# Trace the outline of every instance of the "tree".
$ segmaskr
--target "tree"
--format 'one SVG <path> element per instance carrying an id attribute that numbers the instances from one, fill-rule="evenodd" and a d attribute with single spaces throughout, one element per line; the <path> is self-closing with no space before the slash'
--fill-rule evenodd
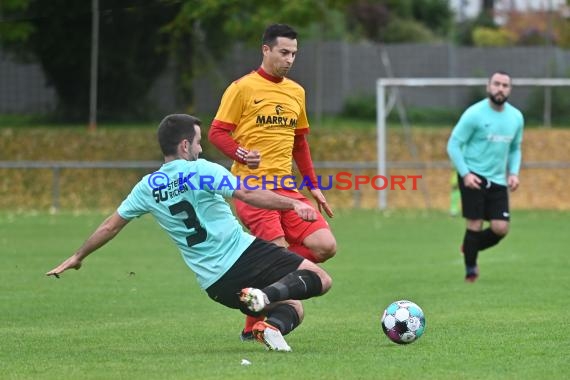
<path id="1" fill-rule="evenodd" d="M 493 18 L 494 14 L 495 0 L 481 0 L 481 7 L 482 11 L 481 11 L 485 16 L 489 18 Z"/>
<path id="2" fill-rule="evenodd" d="M 434 39 L 434 34 L 444 36 L 452 15 L 445 0 L 372 0 L 354 2 L 350 0 L 247 0 L 99 0 L 101 12 L 99 71 L 99 116 L 111 118 L 142 116 L 146 111 L 145 95 L 156 77 L 164 68 L 169 57 L 175 57 L 184 104 L 192 104 L 192 81 L 201 67 L 223 57 L 237 42 L 260 45 L 262 31 L 271 23 L 289 23 L 300 32 L 301 42 L 313 36 L 340 35 L 345 31 L 346 19 L 344 15 L 349 14 L 356 31 L 362 31 L 367 38 L 395 42 L 422 41 Z M 55 88 L 59 97 L 59 113 L 69 119 L 84 120 L 87 113 L 89 88 L 88 84 L 91 23 L 90 0 L 2 0 L 0 11 L 4 21 L 0 23 L 0 28 L 8 28 L 10 33 L 0 33 L 0 41 L 5 42 L 5 47 L 22 58 L 34 57 L 39 60 L 49 81 Z"/>
<path id="3" fill-rule="evenodd" d="M 0 34 L 5 48 L 21 59 L 35 58 L 40 62 L 49 84 L 53 86 L 58 96 L 57 118 L 67 121 L 85 121 L 88 113 L 89 97 L 89 81 L 91 38 L 91 2 L 71 0 L 11 0 L 2 4 L 3 28 L 10 32 Z M 173 19 L 178 10 L 175 4 L 168 6 L 149 0 L 100 0 L 99 73 L 99 118 L 116 120 L 144 116 L 148 109 L 145 99 L 148 90 L 167 63 L 168 51 L 161 48 L 167 42 L 167 36 L 161 32 L 161 27 Z"/>
<path id="4" fill-rule="evenodd" d="M 177 60 L 183 103 L 191 104 L 191 80 L 199 73 L 198 69 L 206 58 L 220 59 L 237 42 L 260 44 L 261 34 L 267 25 L 278 22 L 292 24 L 304 34 L 310 30 L 309 25 L 320 24 L 326 31 L 328 16 L 342 8 L 350 0 L 276 0 L 268 2 L 264 0 L 100 0 L 100 11 L 99 116 L 115 119 L 126 116 L 141 116 L 148 108 L 144 100 L 150 85 L 165 66 L 170 53 Z M 10 33 L 0 33 L 4 46 L 20 58 L 35 58 L 39 60 L 49 81 L 55 88 L 59 98 L 58 113 L 69 120 L 84 120 L 87 111 L 91 22 L 90 0 L 2 0 L 0 11 L 4 22 L 0 23 L 0 31 L 7 28 Z M 337 29 L 334 24 L 329 30 Z"/>
<path id="5" fill-rule="evenodd" d="M 424 25 L 435 34 L 439 36 L 447 36 L 451 28 L 453 21 L 453 13 L 450 8 L 447 0 L 424 0 L 422 1 L 413 1 L 412 6 L 413 18 Z"/>
<path id="6" fill-rule="evenodd" d="M 499 28 L 494 19 L 494 0 L 481 0 L 481 11 L 477 17 L 472 20 L 466 20 L 457 25 L 457 32 L 455 39 L 458 44 L 469 46 L 476 45 L 476 41 L 474 39 L 475 31 L 478 30 L 478 35 L 480 35 L 482 29 L 484 34 L 488 34 L 487 32 L 491 30 L 498 30 Z"/>
<path id="7" fill-rule="evenodd" d="M 171 38 L 171 50 L 179 52 L 177 56 L 186 103 L 192 103 L 192 79 L 200 72 L 200 68 L 209 60 L 221 59 L 237 42 L 253 46 L 260 46 L 262 33 L 267 26 L 273 23 L 284 23 L 289 24 L 299 31 L 302 40 L 308 38 L 310 33 L 316 30 L 320 33 L 330 30 L 338 30 L 337 25 L 331 24 L 339 18 L 331 16 L 345 7 L 351 0 L 275 0 L 271 1 L 261 0 L 183 0 L 179 14 L 165 28 Z M 180 0 L 166 0 L 166 2 L 177 2 Z"/>
<path id="8" fill-rule="evenodd" d="M 424 42 L 446 36 L 451 26 L 453 16 L 446 0 L 361 0 L 348 5 L 348 20 L 353 29 L 359 30 L 368 39 L 380 42 Z"/>

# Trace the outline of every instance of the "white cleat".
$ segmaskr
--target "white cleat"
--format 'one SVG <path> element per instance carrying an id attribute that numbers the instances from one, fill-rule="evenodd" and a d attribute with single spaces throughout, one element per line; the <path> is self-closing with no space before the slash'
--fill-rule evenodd
<path id="1" fill-rule="evenodd" d="M 252 331 L 255 339 L 262 343 L 270 350 L 276 351 L 291 352 L 292 350 L 285 340 L 280 331 L 275 327 L 269 324 L 264 321 L 261 321 L 256 323 L 253 327 Z"/>

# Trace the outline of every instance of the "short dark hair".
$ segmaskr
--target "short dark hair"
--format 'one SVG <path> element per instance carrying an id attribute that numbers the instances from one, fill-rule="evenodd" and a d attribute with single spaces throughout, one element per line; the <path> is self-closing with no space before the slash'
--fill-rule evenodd
<path id="1" fill-rule="evenodd" d="M 195 137 L 195 125 L 201 126 L 201 121 L 197 118 L 193 116 L 185 114 L 171 114 L 164 118 L 159 125 L 157 135 L 159 145 L 164 156 L 176 155 L 178 144 L 185 139 L 186 139 L 192 143 Z"/>
<path id="2" fill-rule="evenodd" d="M 278 37 L 285 37 L 291 39 L 297 39 L 297 32 L 293 28 L 288 25 L 284 24 L 273 24 L 268 26 L 264 32 L 262 39 L 262 44 L 267 46 L 272 47 L 276 45 L 276 41 Z"/>
<path id="3" fill-rule="evenodd" d="M 498 71 L 494 71 L 489 77 L 489 81 L 490 81 L 492 77 L 496 74 L 508 76 L 510 81 L 512 80 L 512 79 L 511 75 L 507 72 L 502 70 L 496 70 Z"/>

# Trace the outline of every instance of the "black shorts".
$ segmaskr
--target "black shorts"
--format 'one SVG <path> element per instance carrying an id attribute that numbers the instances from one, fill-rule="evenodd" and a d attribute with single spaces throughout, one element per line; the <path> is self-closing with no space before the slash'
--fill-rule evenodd
<path id="1" fill-rule="evenodd" d="M 206 289 L 207 294 L 215 301 L 233 309 L 240 309 L 243 313 L 254 316 L 260 314 L 250 311 L 239 299 L 239 295 L 242 289 L 248 287 L 252 287 L 261 289 L 279 280 L 288 274 L 297 270 L 304 259 L 284 248 L 260 239 L 256 238 L 252 244 L 246 249 L 242 255 L 236 262 L 219 280 Z"/>
<path id="2" fill-rule="evenodd" d="M 506 186 L 497 184 L 488 180 L 484 177 L 474 173 L 478 177 L 482 180 L 481 189 L 476 189 L 466 188 L 463 181 L 463 178 L 459 177 L 458 182 L 461 195 L 462 213 L 463 217 L 467 219 L 478 220 L 501 220 L 510 221 L 508 191 Z"/>

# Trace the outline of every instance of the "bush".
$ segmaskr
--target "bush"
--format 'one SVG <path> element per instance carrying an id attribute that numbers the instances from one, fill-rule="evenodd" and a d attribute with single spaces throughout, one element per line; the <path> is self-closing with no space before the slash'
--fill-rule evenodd
<path id="1" fill-rule="evenodd" d="M 405 107 L 409 122 L 415 125 L 420 124 L 425 124 L 449 126 L 457 121 L 462 111 L 461 109 L 436 108 Z M 341 116 L 348 118 L 376 121 L 377 110 L 376 109 L 376 100 L 374 96 L 364 95 L 360 95 L 349 98 L 345 104 Z M 392 123 L 400 123 L 400 119 L 397 110 L 393 109 L 388 116 L 388 121 Z"/>
<path id="2" fill-rule="evenodd" d="M 382 41 L 386 43 L 395 43 L 412 42 L 417 43 L 428 42 L 432 42 L 436 40 L 436 38 L 432 32 L 424 25 L 414 20 L 399 19 L 392 19 L 387 26 L 382 32 Z"/>
<path id="3" fill-rule="evenodd" d="M 525 46 L 544 46 L 552 44 L 556 44 L 555 43 L 554 37 L 549 35 L 548 33 L 542 31 L 534 27 L 530 27 L 523 30 L 520 35 L 518 41 L 518 45 Z"/>
<path id="4" fill-rule="evenodd" d="M 445 127 L 452 127 L 458 120 L 462 112 L 462 109 L 436 108 L 418 108 L 412 107 L 407 109 L 408 120 L 414 125 L 423 124 L 435 125 Z"/>
<path id="5" fill-rule="evenodd" d="M 369 95 L 357 95 L 348 98 L 345 103 L 342 111 L 340 116 L 351 118 L 366 120 L 375 120 L 376 116 L 376 101 L 375 96 Z"/>
<path id="6" fill-rule="evenodd" d="M 514 36 L 508 31 L 504 29 L 497 29 L 486 27 L 476 27 L 473 31 L 473 42 L 475 46 L 484 47 L 500 47 L 512 45 L 514 40 Z"/>

